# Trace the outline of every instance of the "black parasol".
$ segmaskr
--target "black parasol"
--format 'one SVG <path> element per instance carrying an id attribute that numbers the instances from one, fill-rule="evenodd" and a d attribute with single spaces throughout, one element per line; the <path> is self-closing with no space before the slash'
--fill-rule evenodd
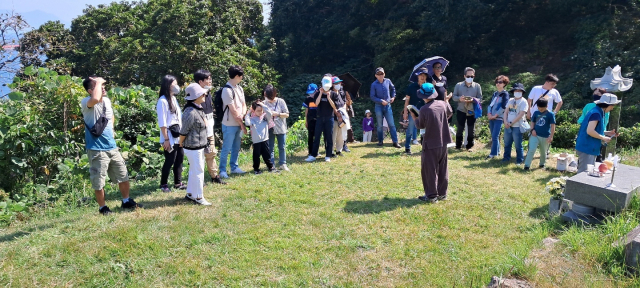
<path id="1" fill-rule="evenodd" d="M 342 81 L 343 79 L 342 85 L 344 90 L 348 92 L 351 96 L 354 99 L 359 97 L 359 96 L 358 92 L 362 85 L 358 80 L 349 73 L 348 73 L 343 74 L 338 76 Z"/>

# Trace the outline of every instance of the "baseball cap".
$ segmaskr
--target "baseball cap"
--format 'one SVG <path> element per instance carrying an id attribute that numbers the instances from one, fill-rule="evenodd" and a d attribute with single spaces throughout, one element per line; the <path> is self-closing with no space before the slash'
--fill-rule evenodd
<path id="1" fill-rule="evenodd" d="M 366 110 L 365 113 L 365 114 L 370 113 L 372 112 L 370 110 Z"/>
<path id="2" fill-rule="evenodd" d="M 316 84 L 312 83 L 308 85 L 306 93 L 308 94 L 315 93 L 313 92 L 317 91 L 318 87 Z"/>
<path id="3" fill-rule="evenodd" d="M 375 74 L 381 73 L 385 73 L 384 69 L 382 67 L 378 67 L 377 69 L 376 67 Z"/>
<path id="4" fill-rule="evenodd" d="M 328 77 L 323 77 L 321 83 L 322 83 L 322 87 L 325 91 L 329 91 L 332 87 L 332 78 L 327 76 Z"/>
<path id="5" fill-rule="evenodd" d="M 188 85 L 189 86 L 185 89 L 185 93 L 186 95 L 185 100 L 194 100 L 198 98 L 204 94 L 206 94 L 210 91 L 208 89 L 202 88 L 199 84 L 195 83 L 192 83 Z"/>
<path id="6" fill-rule="evenodd" d="M 332 80 L 333 83 L 339 83 L 343 81 L 341 79 L 337 77 L 333 77 Z"/>

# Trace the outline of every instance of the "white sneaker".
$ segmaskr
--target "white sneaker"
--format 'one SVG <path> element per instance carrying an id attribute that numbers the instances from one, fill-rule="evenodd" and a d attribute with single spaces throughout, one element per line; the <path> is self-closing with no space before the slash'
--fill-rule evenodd
<path id="1" fill-rule="evenodd" d="M 233 174 L 244 174 L 245 172 L 238 167 L 230 172 Z"/>
<path id="2" fill-rule="evenodd" d="M 286 171 L 290 171 L 290 169 L 286 166 L 288 165 L 284 164 L 279 167 L 280 169 L 281 170 Z"/>
<path id="3" fill-rule="evenodd" d="M 330 162 L 331 160 L 331 158 L 329 157 L 325 157 L 325 162 Z"/>
<path id="4" fill-rule="evenodd" d="M 417 140 L 413 140 L 412 144 L 415 145 L 419 145 L 420 144 L 418 140 L 416 139 Z"/>
<path id="5" fill-rule="evenodd" d="M 308 156 L 305 160 L 307 162 L 312 162 L 316 160 L 316 158 L 312 156 Z"/>
<path id="6" fill-rule="evenodd" d="M 229 178 L 229 177 L 226 171 L 223 171 L 219 173 L 219 177 L 222 178 Z"/>
<path id="7" fill-rule="evenodd" d="M 209 206 L 213 205 L 209 202 L 203 197 L 204 198 L 198 199 L 194 199 L 195 203 L 201 205 L 205 206 Z"/>

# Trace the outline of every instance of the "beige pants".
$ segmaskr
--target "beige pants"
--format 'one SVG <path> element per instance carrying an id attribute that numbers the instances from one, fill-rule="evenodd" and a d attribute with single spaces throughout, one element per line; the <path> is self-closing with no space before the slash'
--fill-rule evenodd
<path id="1" fill-rule="evenodd" d="M 215 159 L 217 155 L 217 150 L 215 147 L 215 143 L 214 136 L 208 137 L 210 148 L 211 153 L 207 154 L 205 154 L 205 158 L 208 171 L 209 175 L 213 178 L 216 178 L 218 174 L 218 166 Z"/>
<path id="2" fill-rule="evenodd" d="M 112 150 L 107 151 L 87 150 L 87 154 L 90 165 L 90 179 L 93 190 L 102 190 L 105 185 L 106 178 L 108 177 L 115 184 L 129 181 L 127 168 L 125 162 L 117 148 Z"/>

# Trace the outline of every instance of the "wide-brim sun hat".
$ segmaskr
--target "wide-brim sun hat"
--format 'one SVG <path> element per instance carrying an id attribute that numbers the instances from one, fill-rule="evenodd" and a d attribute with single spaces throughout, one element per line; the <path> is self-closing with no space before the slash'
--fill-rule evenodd
<path id="1" fill-rule="evenodd" d="M 198 83 L 192 83 L 188 85 L 189 86 L 185 89 L 185 93 L 186 95 L 185 100 L 192 101 L 196 99 L 209 92 L 209 90 L 201 87 Z"/>
<path id="2" fill-rule="evenodd" d="M 525 86 L 521 83 L 514 83 L 511 89 L 510 90 L 511 93 L 515 91 L 516 90 L 520 90 L 524 92 L 522 93 L 526 92 Z"/>
<path id="3" fill-rule="evenodd" d="M 617 96 L 614 94 L 610 93 L 606 93 L 602 95 L 602 97 L 598 100 L 593 103 L 600 104 L 616 105 L 620 103 L 621 103 L 622 100 L 619 100 Z"/>

